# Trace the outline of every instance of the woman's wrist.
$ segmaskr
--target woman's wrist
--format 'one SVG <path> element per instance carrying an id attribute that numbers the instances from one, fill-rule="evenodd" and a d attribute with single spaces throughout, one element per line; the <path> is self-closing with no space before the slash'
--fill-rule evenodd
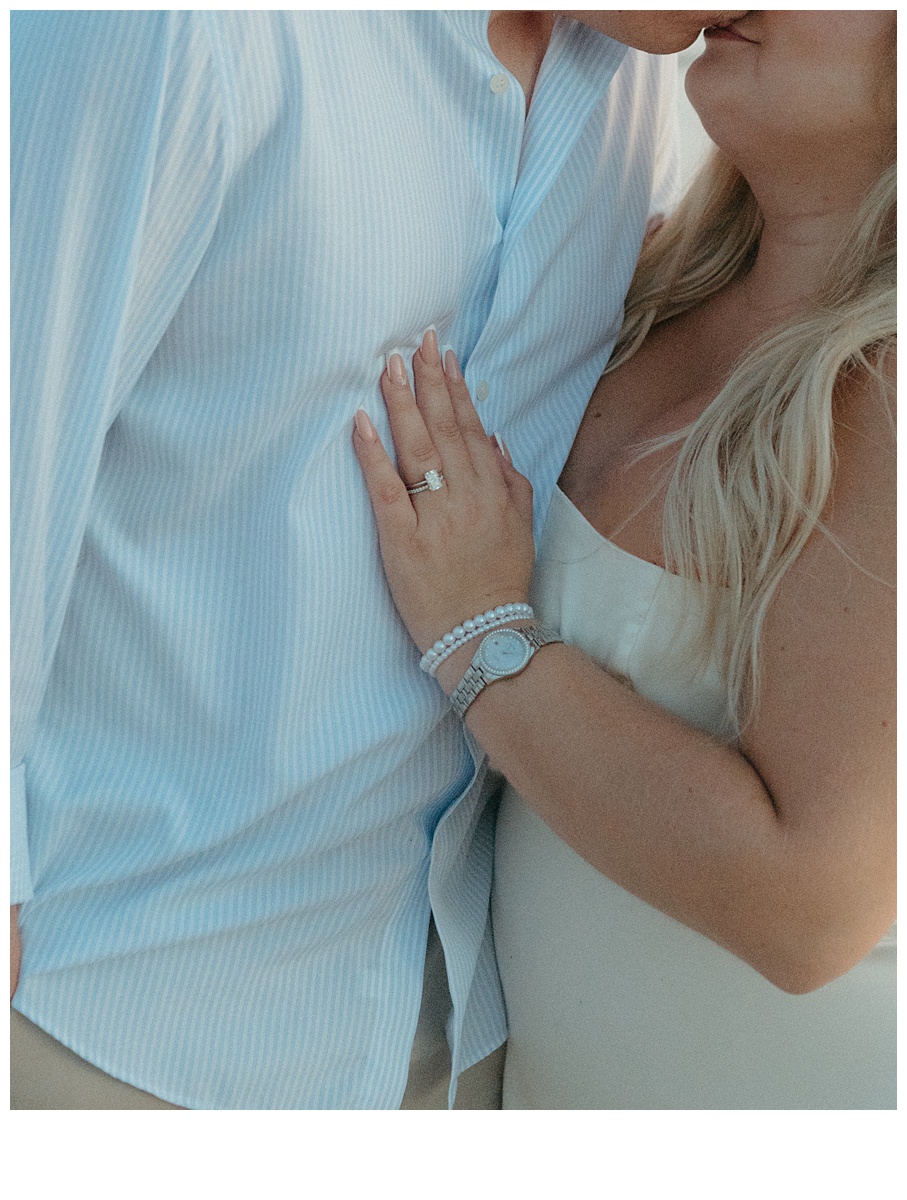
<path id="1" fill-rule="evenodd" d="M 483 638 L 477 637 L 471 641 L 455 650 L 437 669 L 435 677 L 447 696 L 450 696 L 459 683 L 470 664 Z M 531 618 L 515 619 L 497 628 L 523 628 L 533 624 L 537 619 Z"/>
<path id="2" fill-rule="evenodd" d="M 420 668 L 434 676 L 441 664 L 462 646 L 472 642 L 491 630 L 522 619 L 532 619 L 535 614 L 529 602 L 521 601 L 501 604 L 464 619 L 426 649 L 420 662 Z"/>

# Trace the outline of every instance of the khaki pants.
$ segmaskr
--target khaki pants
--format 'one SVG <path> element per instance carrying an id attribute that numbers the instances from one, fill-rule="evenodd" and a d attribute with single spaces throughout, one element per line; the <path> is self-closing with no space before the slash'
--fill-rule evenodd
<path id="1" fill-rule="evenodd" d="M 447 1109 L 451 1067 L 450 1053 L 445 1032 L 447 1018 L 452 1006 L 442 945 L 432 918 L 429 927 L 421 1007 L 410 1060 L 409 1076 L 400 1109 Z M 454 1109 L 459 1110 L 494 1110 L 502 1108 L 502 1087 L 505 1049 L 503 1046 L 460 1075 Z"/>
<path id="2" fill-rule="evenodd" d="M 74 1109 L 174 1109 L 178 1107 L 110 1076 L 70 1050 L 15 1010 L 10 1011 L 11 1108 L 51 1110 Z M 447 984 L 443 952 L 432 921 L 428 943 L 422 1004 L 412 1053 L 409 1078 L 401 1106 L 404 1110 L 446 1109 L 450 1070 L 450 1059 L 443 1028 L 451 1005 Z M 503 1046 L 460 1076 L 455 1109 L 500 1109 L 504 1054 Z"/>
<path id="3" fill-rule="evenodd" d="M 45 1110 L 78 1109 L 174 1109 L 178 1107 L 112 1077 L 81 1058 L 15 1010 L 10 1010 L 11 1109 L 38 1109 Z"/>

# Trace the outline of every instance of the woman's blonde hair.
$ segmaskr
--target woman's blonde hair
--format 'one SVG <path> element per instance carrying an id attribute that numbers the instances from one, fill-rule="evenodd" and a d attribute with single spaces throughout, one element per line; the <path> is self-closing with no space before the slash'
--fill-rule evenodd
<path id="1" fill-rule="evenodd" d="M 754 344 L 701 416 L 683 429 L 645 444 L 643 455 L 682 442 L 665 500 L 663 538 L 666 567 L 696 584 L 706 616 L 697 648 L 704 661 L 716 647 L 728 699 L 728 720 L 741 729 L 753 715 L 759 694 L 761 629 L 777 587 L 817 527 L 830 492 L 835 464 L 833 413 L 836 381 L 858 369 L 882 379 L 885 352 L 894 345 L 896 334 L 895 166 L 890 166 L 866 196 L 810 310 Z M 623 326 L 608 371 L 632 357 L 652 327 L 697 305 L 748 270 L 757 253 L 762 226 L 760 209 L 744 177 L 721 152 L 715 150 L 674 214 L 646 243 L 627 300 Z"/>

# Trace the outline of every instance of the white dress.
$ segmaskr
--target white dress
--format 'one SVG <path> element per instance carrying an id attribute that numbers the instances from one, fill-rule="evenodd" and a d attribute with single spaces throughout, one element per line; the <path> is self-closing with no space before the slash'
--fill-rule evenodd
<path id="1" fill-rule="evenodd" d="M 493 923 L 510 1029 L 504 1084 L 504 1108 L 529 1109 L 875 1109 L 895 1107 L 895 944 L 893 931 L 847 975 L 803 997 L 779 991 L 743 961 L 609 881 L 570 848 L 508 786 L 498 818 Z M 722 691 L 714 666 L 694 678 L 678 649 L 691 630 L 678 624 L 686 585 L 677 577 L 618 548 L 599 534 L 561 492 L 555 491 L 533 584 L 536 610 L 568 640 L 631 681 L 638 692 L 699 727 L 726 737 Z"/>

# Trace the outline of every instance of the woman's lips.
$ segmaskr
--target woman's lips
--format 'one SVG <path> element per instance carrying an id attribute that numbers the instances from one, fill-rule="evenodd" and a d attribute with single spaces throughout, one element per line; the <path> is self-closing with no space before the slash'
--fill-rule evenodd
<path id="1" fill-rule="evenodd" d="M 704 31 L 704 36 L 708 39 L 715 39 L 739 41 L 751 44 L 758 44 L 752 39 L 746 37 L 738 32 L 732 23 L 725 26 L 717 26 L 707 27 Z"/>

